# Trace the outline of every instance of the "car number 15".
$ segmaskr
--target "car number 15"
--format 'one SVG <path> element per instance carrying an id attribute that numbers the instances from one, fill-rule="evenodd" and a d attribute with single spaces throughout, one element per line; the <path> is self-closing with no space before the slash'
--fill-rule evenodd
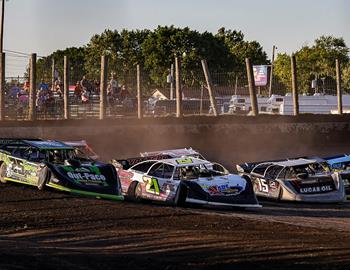
<path id="1" fill-rule="evenodd" d="M 258 182 L 258 187 L 260 192 L 267 193 L 269 192 L 269 187 L 267 181 L 268 180 L 258 178 L 257 180 Z"/>

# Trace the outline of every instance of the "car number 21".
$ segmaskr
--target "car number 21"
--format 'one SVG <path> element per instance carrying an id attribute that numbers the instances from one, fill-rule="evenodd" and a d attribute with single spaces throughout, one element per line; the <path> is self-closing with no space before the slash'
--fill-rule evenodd
<path id="1" fill-rule="evenodd" d="M 260 192 L 268 193 L 269 191 L 269 187 L 267 181 L 268 180 L 263 179 L 259 179 L 261 178 L 257 179 L 258 183 L 258 187 Z"/>

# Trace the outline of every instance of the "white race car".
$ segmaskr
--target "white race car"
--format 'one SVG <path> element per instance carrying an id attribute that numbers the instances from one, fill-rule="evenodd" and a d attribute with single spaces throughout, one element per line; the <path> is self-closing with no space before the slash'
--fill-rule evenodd
<path id="1" fill-rule="evenodd" d="M 174 149 L 168 150 L 164 150 L 149 152 L 140 153 L 141 157 L 146 157 L 163 156 L 167 156 L 170 158 L 190 157 L 200 158 L 201 159 L 205 160 L 205 158 L 198 152 L 190 147 L 191 148 Z"/>
<path id="2" fill-rule="evenodd" d="M 253 190 L 253 186 L 249 180 L 237 175 L 231 174 L 221 166 L 207 161 L 191 157 L 164 159 L 156 160 L 143 157 L 132 159 L 112 161 L 118 172 L 121 181 L 122 193 L 134 201 L 141 201 L 142 199 L 165 202 L 177 205 L 181 205 L 185 203 L 192 203 L 204 205 L 241 207 L 243 208 L 260 207 Z"/>

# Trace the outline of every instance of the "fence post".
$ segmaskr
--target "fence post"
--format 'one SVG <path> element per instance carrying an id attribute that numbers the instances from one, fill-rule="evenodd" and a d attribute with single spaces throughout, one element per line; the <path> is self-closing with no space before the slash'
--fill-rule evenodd
<path id="1" fill-rule="evenodd" d="M 29 99 L 29 117 L 28 117 L 30 121 L 35 121 L 36 119 L 36 94 L 37 90 L 36 73 L 37 72 L 36 67 L 36 62 L 37 56 L 34 52 L 32 55 L 31 53 L 30 64 L 30 80 Z"/>
<path id="2" fill-rule="evenodd" d="M 182 105 L 182 86 L 181 67 L 181 60 L 179 57 L 175 57 L 175 64 L 176 82 L 176 116 L 177 118 L 181 118 L 183 116 Z"/>
<path id="3" fill-rule="evenodd" d="M 212 107 L 214 116 L 218 116 L 217 107 L 217 105 L 215 99 L 213 95 L 212 82 L 210 74 L 208 67 L 207 62 L 206 60 L 203 60 L 201 61 L 205 77 L 207 85 L 207 87 L 209 95 L 211 106 Z"/>
<path id="4" fill-rule="evenodd" d="M 251 105 L 253 116 L 257 116 L 259 114 L 257 98 L 256 92 L 255 81 L 254 77 L 253 68 L 250 58 L 246 58 L 246 66 L 248 81 L 249 91 L 250 95 Z"/>
<path id="5" fill-rule="evenodd" d="M 56 59 L 52 58 L 52 73 L 51 75 L 52 79 L 51 83 L 52 83 L 51 85 L 52 89 L 53 89 L 55 81 L 55 60 Z"/>
<path id="6" fill-rule="evenodd" d="M 336 72 L 337 88 L 338 106 L 338 114 L 341 115 L 343 114 L 343 107 L 342 96 L 341 79 L 342 81 L 341 74 L 341 69 L 339 59 L 336 59 Z"/>
<path id="7" fill-rule="evenodd" d="M 101 56 L 101 69 L 100 88 L 100 115 L 99 119 L 101 120 L 105 119 L 106 114 L 107 88 L 107 76 L 108 58 L 106 55 L 102 55 L 104 56 Z"/>
<path id="8" fill-rule="evenodd" d="M 69 107 L 69 60 L 67 56 L 64 56 L 64 119 L 68 120 L 70 116 Z"/>
<path id="9" fill-rule="evenodd" d="M 138 119 L 142 119 L 143 117 L 143 102 L 142 97 L 141 80 L 141 73 L 140 66 L 138 63 L 137 68 L 137 92 L 138 110 Z"/>
<path id="10" fill-rule="evenodd" d="M 6 57 L 5 53 L 2 53 L 0 57 L 1 57 L 0 62 L 0 121 L 6 120 L 5 119 L 5 105 L 4 107 L 5 101 L 5 62 L 5 57 Z"/>
<path id="11" fill-rule="evenodd" d="M 299 96 L 298 89 L 297 76 L 297 72 L 296 59 L 295 55 L 292 55 L 291 58 L 291 65 L 292 83 L 292 92 L 294 108 L 294 115 L 297 116 L 299 115 Z"/>
<path id="12" fill-rule="evenodd" d="M 275 58 L 275 56 L 276 46 L 274 45 L 273 44 L 272 59 L 270 72 L 270 76 L 269 93 L 269 97 L 273 96 L 272 95 L 273 81 L 274 64 Z"/>
<path id="13" fill-rule="evenodd" d="M 170 77 L 171 75 L 170 91 L 170 100 L 173 100 L 174 98 L 174 75 L 175 71 L 174 68 L 174 64 L 171 64 Z"/>

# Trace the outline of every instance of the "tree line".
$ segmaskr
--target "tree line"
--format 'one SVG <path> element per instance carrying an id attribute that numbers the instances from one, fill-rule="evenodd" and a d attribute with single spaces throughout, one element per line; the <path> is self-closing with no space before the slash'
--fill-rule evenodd
<path id="1" fill-rule="evenodd" d="M 201 59 L 206 59 L 211 71 L 217 73 L 232 73 L 236 76 L 245 76 L 245 58 L 249 57 L 255 65 L 271 64 L 266 53 L 258 41 L 248 41 L 241 31 L 227 29 L 223 27 L 215 33 L 194 31 L 187 27 L 183 28 L 178 28 L 174 26 L 159 26 L 153 30 L 106 30 L 102 33 L 94 35 L 86 46 L 78 48 L 73 47 L 57 51 L 46 57 L 39 59 L 37 63 L 38 76 L 47 79 L 51 78 L 51 69 L 52 59 L 55 59 L 57 69 L 62 73 L 63 67 L 63 55 L 69 56 L 70 62 L 70 72 L 71 82 L 81 79 L 83 75 L 95 79 L 99 78 L 100 70 L 100 57 L 104 54 L 109 56 L 109 71 L 114 73 L 119 80 L 135 76 L 136 65 L 139 64 L 147 75 L 147 83 L 166 87 L 167 76 L 171 65 L 174 61 L 175 56 L 182 56 L 182 73 L 185 83 L 193 81 L 201 72 Z M 322 36 L 315 40 L 314 45 L 305 45 L 295 53 L 299 72 L 299 79 L 300 89 L 305 92 L 310 91 L 310 80 L 324 77 L 328 80 L 335 80 L 335 58 L 342 62 L 344 86 L 350 89 L 350 73 L 349 50 L 343 38 L 328 36 Z M 289 90 L 291 74 L 290 63 L 290 55 L 283 53 L 279 53 L 275 61 L 275 79 Z"/>

